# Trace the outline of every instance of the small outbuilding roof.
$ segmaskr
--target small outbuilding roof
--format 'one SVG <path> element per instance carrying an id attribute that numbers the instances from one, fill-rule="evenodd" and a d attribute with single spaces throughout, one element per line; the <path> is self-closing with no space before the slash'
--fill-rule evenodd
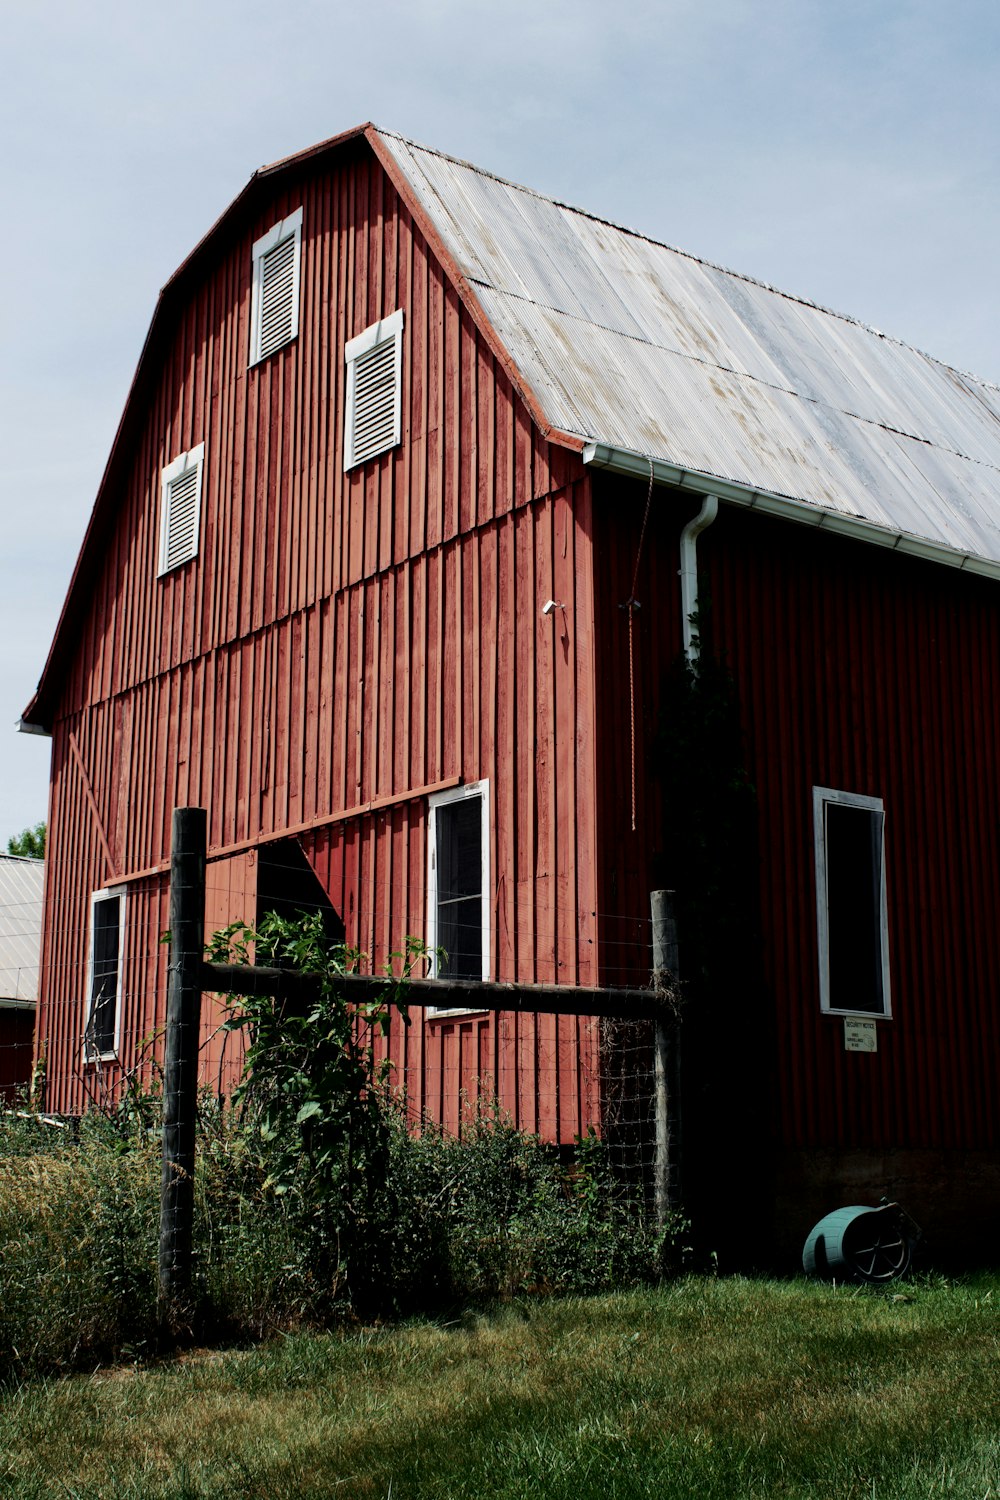
<path id="1" fill-rule="evenodd" d="M 37 998 L 43 911 L 44 861 L 0 854 L 0 1007 L 12 1004 L 33 1005 Z"/>

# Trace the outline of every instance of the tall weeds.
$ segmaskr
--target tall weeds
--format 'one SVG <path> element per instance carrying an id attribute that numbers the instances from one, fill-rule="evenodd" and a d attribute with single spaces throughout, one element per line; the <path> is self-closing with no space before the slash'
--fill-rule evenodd
<path id="1" fill-rule="evenodd" d="M 97 1121 L 84 1121 L 77 1135 L 35 1122 L 0 1117 L 0 1371 L 67 1370 L 147 1343 L 155 1321 L 156 1255 L 159 1173 L 155 1144 L 138 1137 L 126 1148 Z"/>
<path id="2" fill-rule="evenodd" d="M 196 1171 L 195 1338 L 254 1338 L 283 1329 L 323 1326 L 345 1316 L 389 1316 L 495 1302 L 525 1293 L 594 1291 L 650 1282 L 678 1267 L 681 1252 L 678 1235 L 657 1233 L 641 1201 L 616 1179 L 600 1141 L 584 1141 L 569 1165 L 536 1138 L 515 1130 L 497 1114 L 477 1120 L 460 1141 L 432 1128 L 414 1134 L 392 1101 L 381 1100 L 389 1144 L 388 1169 L 378 1191 L 361 1200 L 340 1256 L 319 1243 L 316 1216 L 291 1193 L 276 1194 L 259 1147 L 229 1115 L 208 1105 L 200 1122 Z M 138 1111 L 123 1120 L 85 1118 L 76 1131 L 49 1128 L 34 1119 L 0 1115 L 0 1376 L 70 1370 L 117 1358 L 143 1356 L 155 1348 L 160 1146 Z"/>

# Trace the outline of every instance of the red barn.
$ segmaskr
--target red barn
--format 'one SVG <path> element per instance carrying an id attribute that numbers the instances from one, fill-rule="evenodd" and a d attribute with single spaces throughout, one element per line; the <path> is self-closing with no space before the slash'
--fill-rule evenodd
<path id="1" fill-rule="evenodd" d="M 648 976 L 650 887 L 676 887 L 686 996 L 682 1029 L 684 1183 L 707 1233 L 746 1257 L 768 1242 L 791 1251 L 820 1212 L 846 1200 L 898 1194 L 942 1249 L 984 1251 L 998 1225 L 998 853 L 1000 392 L 862 326 L 367 126 L 258 172 L 161 293 L 39 689 L 23 718 L 53 735 L 46 929 L 37 1033 L 48 1057 L 48 1107 L 74 1111 L 146 1065 L 165 1006 L 166 859 L 174 805 L 209 809 L 209 926 L 271 906 L 316 903 L 378 962 L 414 931 L 445 947 L 458 977 L 600 986 Z M 496 1095 L 521 1125 L 561 1142 L 607 1122 L 609 1042 L 592 1018 L 429 1012 L 390 1042 L 413 1105 L 455 1125 L 467 1101 Z M 206 1078 L 227 1073 L 211 1014 L 203 1037 Z"/>

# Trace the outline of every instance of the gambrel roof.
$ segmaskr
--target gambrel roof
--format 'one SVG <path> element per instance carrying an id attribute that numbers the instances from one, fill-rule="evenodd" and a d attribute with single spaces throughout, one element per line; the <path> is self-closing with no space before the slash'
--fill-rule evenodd
<path id="1" fill-rule="evenodd" d="M 786 499 L 837 520 L 857 519 L 885 534 L 868 538 L 918 551 L 923 540 L 944 560 L 1000 573 L 1000 388 L 964 374 L 852 320 L 546 198 L 395 136 L 381 135 L 386 151 L 440 237 L 550 426 L 582 439 L 589 459 L 644 471 L 626 456 L 655 460 L 666 480 L 684 476 L 746 502 Z"/>
<path id="2" fill-rule="evenodd" d="M 218 244 L 246 219 L 279 179 L 298 177 L 342 153 L 374 152 L 465 300 L 470 312 L 546 437 L 581 452 L 585 462 L 705 492 L 973 571 L 1000 577 L 1000 390 L 852 320 L 495 177 L 474 167 L 367 124 L 259 171 L 162 291 L 37 695 L 25 711 L 26 724 L 48 724 L 62 660 L 86 600 L 88 558 L 113 522 L 115 487 L 148 375 L 170 326 L 171 312 Z"/>

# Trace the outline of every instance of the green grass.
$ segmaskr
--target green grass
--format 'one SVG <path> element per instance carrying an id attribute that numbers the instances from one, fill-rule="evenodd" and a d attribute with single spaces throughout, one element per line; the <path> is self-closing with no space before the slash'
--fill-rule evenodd
<path id="1" fill-rule="evenodd" d="M 445 1325 L 429 1323 L 285 1339 L 251 1351 L 195 1354 L 161 1367 L 115 1369 L 7 1390 L 0 1401 L 0 1493 L 29 1496 L 174 1497 L 448 1497 L 554 1497 L 564 1499 L 813 1497 L 817 1500 L 892 1500 L 944 1496 L 989 1500 L 1000 1498 L 1000 1275 L 959 1283 L 896 1284 L 889 1292 L 808 1284 L 688 1278 L 661 1289 L 587 1299 L 539 1301 Z"/>

